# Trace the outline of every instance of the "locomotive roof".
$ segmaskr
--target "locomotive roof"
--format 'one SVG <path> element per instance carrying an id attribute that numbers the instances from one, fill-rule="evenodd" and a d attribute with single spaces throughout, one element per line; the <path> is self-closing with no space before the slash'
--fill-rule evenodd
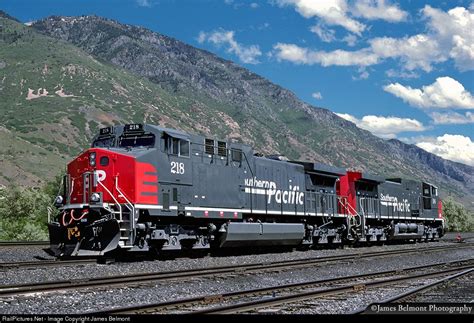
<path id="1" fill-rule="evenodd" d="M 209 136 L 198 134 L 194 134 L 186 132 L 179 130 L 169 128 L 165 128 L 160 126 L 148 124 L 144 124 L 144 126 L 148 126 L 156 131 L 165 133 L 172 137 L 188 140 L 192 141 L 198 139 L 210 139 L 228 142 L 230 146 L 231 144 L 235 148 L 246 148 L 245 151 L 253 151 L 252 147 L 240 142 L 233 142 L 228 139 L 220 139 L 213 136 Z"/>
<path id="2" fill-rule="evenodd" d="M 171 136 L 176 137 L 182 139 L 189 139 L 190 135 L 190 134 L 183 131 L 169 128 L 164 128 L 159 126 L 146 124 L 146 125 L 159 131 L 162 132 L 169 134 Z"/>
<path id="3" fill-rule="evenodd" d="M 382 183 L 386 181 L 385 180 L 383 177 L 376 175 L 368 173 L 363 172 L 361 176 L 360 180 L 367 181 Z"/>
<path id="4" fill-rule="evenodd" d="M 292 163 L 303 165 L 306 172 L 319 173 L 329 175 L 338 176 L 345 175 L 346 173 L 346 169 L 321 163 L 317 163 L 298 161 L 289 161 Z"/>

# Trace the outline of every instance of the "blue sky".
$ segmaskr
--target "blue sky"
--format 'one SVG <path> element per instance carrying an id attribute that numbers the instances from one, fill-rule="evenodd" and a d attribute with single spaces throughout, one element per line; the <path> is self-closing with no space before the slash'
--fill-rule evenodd
<path id="1" fill-rule="evenodd" d="M 214 53 L 239 64 L 296 93 L 298 97 L 313 105 L 326 108 L 383 138 L 397 138 L 416 145 L 445 158 L 474 165 L 474 5 L 472 1 L 370 0 L 269 0 L 262 1 L 224 0 L 80 0 L 0 0 L 0 8 L 23 22 L 27 22 L 51 15 L 83 15 L 94 14 L 145 27 Z"/>

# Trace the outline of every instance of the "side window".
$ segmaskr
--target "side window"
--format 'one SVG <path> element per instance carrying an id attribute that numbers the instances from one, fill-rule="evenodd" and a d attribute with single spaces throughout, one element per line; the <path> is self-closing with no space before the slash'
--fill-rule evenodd
<path id="1" fill-rule="evenodd" d="M 218 155 L 221 156 L 226 157 L 227 155 L 227 144 L 226 142 L 218 141 Z"/>
<path id="2" fill-rule="evenodd" d="M 168 154 L 176 155 L 180 156 L 189 157 L 190 153 L 190 143 L 188 140 L 180 139 L 172 137 L 169 137 L 167 141 L 167 150 Z"/>
<path id="3" fill-rule="evenodd" d="M 205 139 L 205 151 L 207 154 L 214 155 L 214 140 L 212 139 Z"/>
<path id="4" fill-rule="evenodd" d="M 190 142 L 186 140 L 180 140 L 180 150 L 179 155 L 182 156 L 189 157 L 190 153 Z"/>
<path id="5" fill-rule="evenodd" d="M 238 149 L 232 149 L 231 152 L 232 161 L 237 162 L 241 162 L 242 160 L 242 150 Z"/>
<path id="6" fill-rule="evenodd" d="M 170 138 L 171 140 L 171 148 L 172 148 L 171 150 L 172 154 L 178 155 L 179 153 L 179 139 L 175 138 Z"/>

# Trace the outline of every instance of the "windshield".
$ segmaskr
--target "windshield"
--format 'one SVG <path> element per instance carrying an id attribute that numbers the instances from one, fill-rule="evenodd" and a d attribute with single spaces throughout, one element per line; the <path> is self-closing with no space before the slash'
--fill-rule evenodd
<path id="1" fill-rule="evenodd" d="M 155 136 L 150 133 L 146 133 L 148 134 L 142 133 L 144 134 L 128 134 L 120 136 L 119 143 L 119 147 L 142 147 L 149 148 L 154 147 L 155 140 Z"/>
<path id="2" fill-rule="evenodd" d="M 107 137 L 99 138 L 93 142 L 92 147 L 112 147 L 114 146 L 115 138 L 114 136 L 111 136 Z"/>

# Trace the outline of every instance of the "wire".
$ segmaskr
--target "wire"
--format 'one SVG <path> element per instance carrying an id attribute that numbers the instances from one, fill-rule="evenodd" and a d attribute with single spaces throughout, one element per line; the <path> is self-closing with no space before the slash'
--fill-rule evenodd
<path id="1" fill-rule="evenodd" d="M 83 210 L 82 214 L 79 218 L 75 218 L 73 214 L 74 210 L 72 208 L 71 213 L 71 218 L 75 220 L 75 221 L 79 221 L 83 218 L 84 218 L 85 215 L 89 213 L 87 210 Z"/>
<path id="2" fill-rule="evenodd" d="M 73 220 L 72 215 L 70 220 L 66 225 L 65 221 L 65 218 L 67 214 L 66 210 L 65 212 L 64 210 L 62 218 L 62 223 L 64 227 L 65 227 L 69 226 L 72 222 Z"/>

